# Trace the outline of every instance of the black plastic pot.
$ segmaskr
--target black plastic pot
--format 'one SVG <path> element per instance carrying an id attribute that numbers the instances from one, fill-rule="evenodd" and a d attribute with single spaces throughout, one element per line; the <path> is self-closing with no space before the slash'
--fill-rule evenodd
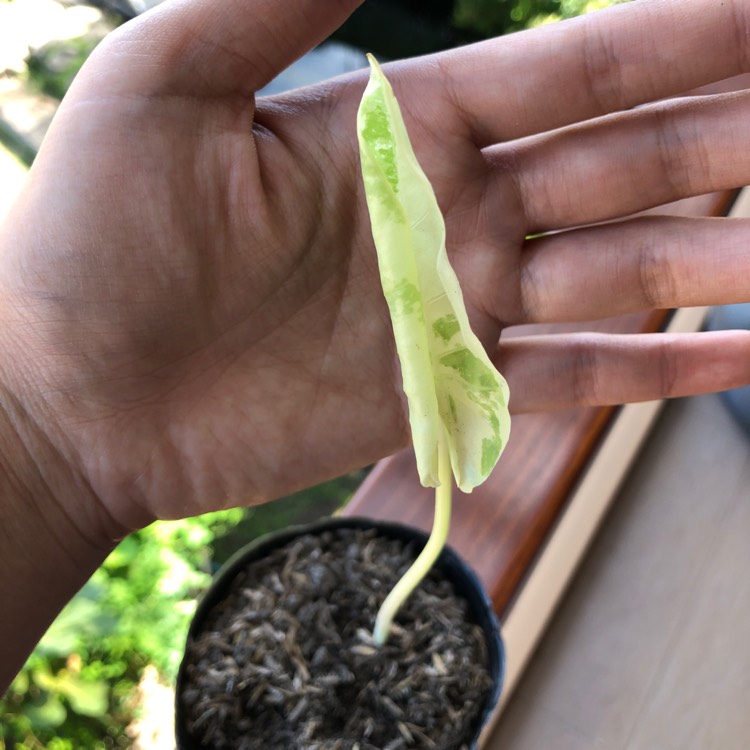
<path id="1" fill-rule="evenodd" d="M 328 530 L 345 528 L 354 529 L 376 529 L 378 536 L 414 542 L 423 547 L 429 537 L 421 530 L 395 523 L 375 521 L 371 519 L 353 517 L 348 518 L 332 518 L 304 526 L 296 526 L 262 537 L 236 553 L 217 574 L 212 584 L 199 603 L 187 636 L 188 643 L 200 632 L 207 615 L 214 606 L 224 599 L 235 577 L 251 562 L 262 558 L 272 550 L 304 534 L 318 534 Z M 450 548 L 446 546 L 435 565 L 466 600 L 472 617 L 483 631 L 487 649 L 492 688 L 473 726 L 473 735 L 463 741 L 473 750 L 477 748 L 480 735 L 500 696 L 504 677 L 505 655 L 498 622 L 490 600 L 473 570 Z M 178 671 L 176 687 L 175 726 L 177 750 L 204 750 L 203 746 L 188 734 L 185 711 L 180 698 L 186 683 L 185 660 Z"/>

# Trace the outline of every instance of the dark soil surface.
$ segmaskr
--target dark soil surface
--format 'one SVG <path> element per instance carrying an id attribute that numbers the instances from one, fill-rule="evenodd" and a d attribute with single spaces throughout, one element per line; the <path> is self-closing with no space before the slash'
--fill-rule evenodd
<path id="1" fill-rule="evenodd" d="M 491 688 L 482 630 L 468 620 L 467 605 L 433 569 L 400 612 L 387 643 L 381 649 L 372 644 L 371 634 L 378 607 L 419 551 L 401 541 L 376 536 L 370 531 L 340 529 L 317 536 L 303 535 L 242 571 L 233 582 L 228 596 L 213 609 L 203 627 L 188 646 L 182 703 L 190 732 L 198 747 L 214 750 L 400 750 L 408 748 L 462 749 L 471 735 Z"/>

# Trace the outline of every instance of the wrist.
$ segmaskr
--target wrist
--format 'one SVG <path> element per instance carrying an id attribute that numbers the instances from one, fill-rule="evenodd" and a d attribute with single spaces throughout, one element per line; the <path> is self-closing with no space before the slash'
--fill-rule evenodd
<path id="1" fill-rule="evenodd" d="M 56 615 L 85 582 L 113 548 L 124 532 L 115 525 L 92 493 L 22 406 L 7 390 L 0 389 L 0 600 L 3 614 L 0 618 L 0 695 L 4 691 Z"/>

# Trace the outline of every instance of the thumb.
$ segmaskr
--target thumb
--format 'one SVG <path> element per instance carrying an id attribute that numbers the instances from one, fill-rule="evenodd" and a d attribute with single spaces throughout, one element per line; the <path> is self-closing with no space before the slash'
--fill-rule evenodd
<path id="1" fill-rule="evenodd" d="M 155 92 L 170 95 L 201 96 L 221 96 L 253 93 L 338 28 L 363 0 L 170 0 L 122 27 L 112 36 L 110 50 L 128 67 L 125 81 L 120 67 L 117 89 L 126 88 L 139 93 Z"/>

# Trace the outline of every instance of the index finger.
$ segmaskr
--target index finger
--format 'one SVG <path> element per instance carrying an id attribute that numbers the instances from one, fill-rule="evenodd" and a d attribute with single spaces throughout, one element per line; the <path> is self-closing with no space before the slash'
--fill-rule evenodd
<path id="1" fill-rule="evenodd" d="M 740 0 L 641 0 L 593 13 L 587 16 L 542 27 L 454 50 L 439 57 L 446 91 L 465 118 L 476 144 L 481 147 L 541 132 L 677 94 L 710 83 L 732 77 L 750 69 L 750 3 Z"/>

